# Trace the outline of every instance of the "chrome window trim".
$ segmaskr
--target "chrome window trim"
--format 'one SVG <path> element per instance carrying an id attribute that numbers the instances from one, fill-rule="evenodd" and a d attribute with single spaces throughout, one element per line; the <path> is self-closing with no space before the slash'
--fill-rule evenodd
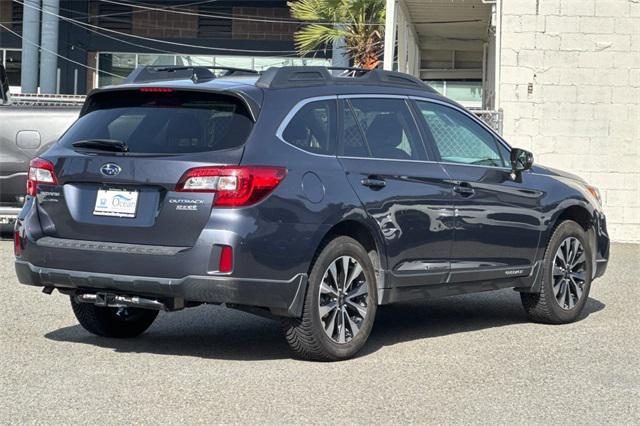
<path id="1" fill-rule="evenodd" d="M 325 95 L 323 96 L 313 97 L 304 99 L 295 104 L 293 108 L 286 115 L 279 126 L 276 132 L 276 137 L 285 144 L 297 150 L 314 156 L 329 158 L 336 158 L 336 155 L 333 155 L 314 153 L 298 147 L 290 143 L 283 138 L 283 133 L 286 128 L 295 115 L 305 106 L 310 103 L 319 101 L 330 100 L 338 100 L 338 95 Z"/>
<path id="2" fill-rule="evenodd" d="M 341 158 L 355 160 L 391 161 L 400 162 L 423 163 L 432 163 L 448 165 L 472 167 L 479 167 L 487 169 L 497 169 L 507 171 L 511 171 L 510 167 L 504 167 L 458 163 L 442 161 L 422 160 L 386 159 L 381 158 L 363 157 L 356 157 L 340 155 L 331 155 L 314 153 L 298 147 L 286 141 L 282 135 L 288 125 L 297 112 L 309 103 L 324 100 L 358 98 L 377 98 L 400 99 L 430 102 L 442 105 L 451 108 L 464 114 L 472 119 L 491 134 L 510 152 L 512 148 L 497 133 L 473 114 L 469 112 L 465 109 L 440 100 L 415 96 L 380 94 L 348 94 L 346 95 L 326 95 L 307 98 L 300 101 L 289 111 L 277 129 L 276 136 L 283 143 L 301 152 L 314 156 L 328 158 Z"/>
<path id="3" fill-rule="evenodd" d="M 378 95 L 374 94 L 349 94 L 345 95 L 338 95 L 338 99 L 350 99 L 361 98 L 359 99 L 366 98 L 371 98 L 392 99 L 409 99 L 409 97 L 405 95 L 398 95 L 382 94 Z"/>
<path id="4" fill-rule="evenodd" d="M 425 163 L 440 164 L 440 162 L 429 160 L 416 160 L 396 159 L 380 158 L 364 157 L 342 156 L 337 157 L 341 159 L 356 160 L 368 160 L 381 161 L 400 162 L 421 163 Z"/>
<path id="5" fill-rule="evenodd" d="M 445 162 L 441 161 L 440 164 L 453 165 L 458 166 L 473 167 L 477 167 L 493 169 L 497 169 L 511 172 L 511 168 L 507 167 L 491 166 L 483 165 L 467 164 L 463 163 Z"/>
<path id="6" fill-rule="evenodd" d="M 510 172 L 512 170 L 507 167 L 487 166 L 483 165 L 478 165 L 459 163 L 448 162 L 428 160 L 415 160 L 393 159 L 378 158 L 364 157 L 342 156 L 337 157 L 342 159 L 357 160 L 364 160 L 385 161 L 402 162 L 421 163 L 438 164 L 459 166 L 474 167 L 488 168 L 495 169 L 499 169 Z"/>

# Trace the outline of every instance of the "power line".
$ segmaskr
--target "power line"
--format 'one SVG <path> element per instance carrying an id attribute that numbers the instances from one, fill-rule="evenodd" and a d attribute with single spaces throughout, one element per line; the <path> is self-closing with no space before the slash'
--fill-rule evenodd
<path id="1" fill-rule="evenodd" d="M 61 15 L 59 19 L 68 20 L 71 25 L 74 25 L 103 37 L 111 39 L 124 44 L 130 45 L 144 49 L 158 52 L 168 54 L 177 54 L 176 52 L 159 49 L 135 43 L 122 39 L 106 34 L 104 34 L 91 28 L 84 27 L 85 23 L 79 21 L 75 22 L 72 22 L 71 18 L 67 18 Z M 77 44 L 62 41 L 65 45 L 80 49 L 86 52 L 88 51 Z M 15 21 L 11 22 L 0 22 L 0 24 L 10 24 L 21 23 L 21 21 Z"/>
<path id="2" fill-rule="evenodd" d="M 281 23 L 298 24 L 303 22 L 293 21 L 293 20 L 257 18 L 249 18 L 229 16 L 220 14 L 213 14 L 179 10 L 170 10 L 164 9 L 164 11 L 171 13 L 185 15 L 203 17 L 208 17 L 220 19 L 235 20 L 270 23 Z M 125 6 L 152 11 L 160 11 L 160 9 L 156 7 L 146 6 L 124 2 L 109 0 L 99 0 L 100 2 Z"/>
<path id="3" fill-rule="evenodd" d="M 81 18 L 85 19 L 107 17 L 117 16 L 124 15 L 131 15 L 145 12 L 145 10 L 138 10 L 136 11 L 128 11 L 108 13 L 102 14 L 92 15 L 89 13 L 83 13 Z M 179 10 L 182 8 L 188 8 L 188 7 L 211 3 L 221 1 L 219 0 L 200 0 L 202 1 L 193 2 L 178 6 L 173 6 L 159 7 L 158 10 Z M 68 12 L 75 13 L 79 11 L 75 11 L 77 10 L 61 7 L 59 9 Z M 21 23 L 19 22 L 13 22 L 16 23 Z"/>
<path id="4" fill-rule="evenodd" d="M 84 14 L 80 18 L 89 20 L 90 19 L 110 17 L 126 15 L 132 15 L 147 12 L 144 10 L 132 10 L 128 11 L 118 12 L 93 15 L 89 13 Z M 184 7 L 186 8 L 192 6 L 210 3 L 219 1 L 221 0 L 202 0 L 204 1 L 199 1 L 185 4 L 180 6 L 170 6 L 157 8 L 160 10 L 179 10 Z M 60 10 L 73 13 L 76 12 L 75 10 L 61 7 Z M 123 19 L 121 22 L 125 22 Z"/>
<path id="5" fill-rule="evenodd" d="M 41 50 L 55 55 L 60 58 L 85 68 L 96 72 L 101 73 L 107 74 L 114 77 L 122 78 L 126 77 L 119 75 L 115 74 L 105 71 L 101 71 L 95 68 L 91 67 L 59 54 L 49 49 L 45 48 L 38 44 L 31 41 L 32 40 L 25 39 L 20 35 L 2 24 L 0 24 L 0 27 L 22 40 L 36 47 Z"/>
<path id="6" fill-rule="evenodd" d="M 106 34 L 104 34 L 91 28 L 85 27 L 86 23 L 59 15 L 56 15 L 58 18 L 66 21 L 73 25 L 77 26 L 83 29 L 99 35 L 99 36 L 111 39 L 121 43 L 130 45 L 144 49 L 169 54 L 176 54 L 175 52 L 151 47 L 135 43 L 125 40 Z M 69 43 L 64 44 L 79 48 L 82 50 L 87 51 L 76 44 Z M 44 11 L 40 8 L 36 8 L 40 11 Z"/>
<path id="7" fill-rule="evenodd" d="M 228 48 L 207 46 L 185 43 L 175 42 L 130 34 L 115 30 L 101 27 L 56 14 L 50 11 L 27 4 L 18 0 L 13 0 L 14 2 L 33 9 L 52 15 L 69 22 L 74 22 L 80 25 L 94 28 L 127 37 L 134 38 L 151 42 L 171 45 L 192 48 L 233 52 L 254 53 L 274 53 L 278 54 L 293 53 L 297 54 L 298 50 L 291 50 L 287 51 L 281 50 L 262 50 L 246 49 Z M 314 52 L 324 51 L 326 49 L 315 49 Z"/>
<path id="8" fill-rule="evenodd" d="M 213 14 L 179 10 L 164 9 L 125 2 L 113 0 L 97 0 L 101 2 L 132 7 L 152 11 L 159 11 L 161 10 L 170 13 L 203 17 L 208 17 L 220 19 L 247 21 L 253 22 L 274 23 L 294 24 L 301 25 L 315 24 L 337 26 L 342 26 L 351 25 L 351 22 L 334 22 L 312 21 L 302 21 L 286 19 L 254 18 L 246 17 L 235 15 L 230 16 L 222 14 Z M 370 22 L 364 22 L 359 25 L 376 26 L 384 26 L 384 23 Z"/>
<path id="9" fill-rule="evenodd" d="M 86 30 L 99 35 L 99 36 L 111 39 L 121 43 L 144 49 L 150 50 L 162 53 L 171 54 L 175 54 L 175 52 L 155 48 L 139 44 L 125 40 L 106 34 L 100 33 L 102 32 L 87 27 L 83 27 L 84 23 L 69 22 L 70 24 L 78 26 Z"/>
<path id="10" fill-rule="evenodd" d="M 146 10 L 133 10 L 131 11 L 110 13 L 93 15 L 89 14 L 83 14 L 83 16 L 75 18 L 67 17 L 67 19 L 75 19 L 85 25 L 84 19 L 89 23 L 89 21 L 98 18 L 110 18 L 108 21 L 122 23 L 131 23 L 131 19 L 119 18 L 116 16 L 131 15 L 139 13 L 146 13 Z M 153 25 L 142 24 L 138 23 L 137 26 L 146 29 L 157 29 L 161 27 Z M 70 14 L 76 12 L 75 10 L 61 7 L 60 10 L 67 12 Z M 204 3 L 202 2 L 196 2 L 194 3 L 190 3 L 185 6 Z M 14 21 L 8 23 L 19 24 L 23 21 Z M 207 3 L 213 1 L 221 1 L 219 0 L 206 0 Z"/>

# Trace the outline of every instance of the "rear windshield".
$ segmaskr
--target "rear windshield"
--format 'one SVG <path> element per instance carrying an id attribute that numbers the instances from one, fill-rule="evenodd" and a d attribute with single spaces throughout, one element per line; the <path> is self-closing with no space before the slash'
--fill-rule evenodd
<path id="1" fill-rule="evenodd" d="M 130 153 L 176 154 L 223 150 L 237 147 L 244 144 L 251 131 L 253 124 L 246 107 L 239 99 L 224 95 L 196 92 L 143 93 L 136 91 L 111 92 L 94 95 L 86 112 L 59 141 L 70 148 L 74 142 L 89 140 L 115 140 L 127 143 Z"/>

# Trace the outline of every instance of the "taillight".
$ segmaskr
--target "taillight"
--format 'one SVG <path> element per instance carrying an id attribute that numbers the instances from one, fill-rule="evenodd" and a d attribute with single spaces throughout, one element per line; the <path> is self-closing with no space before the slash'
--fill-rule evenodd
<path id="1" fill-rule="evenodd" d="M 17 231 L 14 231 L 14 253 L 16 257 L 20 257 L 22 253 L 22 247 L 20 235 L 19 231 L 15 230 Z"/>
<path id="2" fill-rule="evenodd" d="M 224 166 L 222 167 L 206 167 L 190 169 L 185 173 L 177 184 L 176 191 L 183 192 L 211 192 L 216 194 L 212 205 L 219 207 L 242 207 L 254 204 L 262 200 L 274 190 L 284 178 L 287 172 L 285 168 L 281 167 L 251 166 Z"/>
<path id="3" fill-rule="evenodd" d="M 54 170 L 54 165 L 49 161 L 39 158 L 34 158 L 30 163 L 27 184 L 27 194 L 33 196 L 37 195 L 36 194 L 37 185 L 41 183 L 56 185 L 57 183 L 57 179 Z"/>

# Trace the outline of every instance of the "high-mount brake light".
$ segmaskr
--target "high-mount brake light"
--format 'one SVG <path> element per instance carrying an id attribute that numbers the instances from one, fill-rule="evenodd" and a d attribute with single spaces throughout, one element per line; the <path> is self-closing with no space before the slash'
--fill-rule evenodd
<path id="1" fill-rule="evenodd" d="M 181 192 L 192 192 L 215 193 L 213 205 L 217 207 L 242 207 L 255 204 L 267 197 L 280 183 L 285 178 L 287 171 L 285 167 L 254 166 L 222 166 L 220 167 L 201 167 L 188 170 L 181 178 L 177 184 L 176 191 Z"/>
<path id="2" fill-rule="evenodd" d="M 37 193 L 37 184 L 46 184 L 57 185 L 57 179 L 54 170 L 54 165 L 49 161 L 39 158 L 35 158 L 31 160 L 29 168 L 27 184 L 27 194 L 34 197 Z"/>
<path id="3" fill-rule="evenodd" d="M 146 93 L 170 93 L 174 92 L 174 89 L 170 88 L 158 87 L 143 87 L 139 89 L 139 92 Z"/>

